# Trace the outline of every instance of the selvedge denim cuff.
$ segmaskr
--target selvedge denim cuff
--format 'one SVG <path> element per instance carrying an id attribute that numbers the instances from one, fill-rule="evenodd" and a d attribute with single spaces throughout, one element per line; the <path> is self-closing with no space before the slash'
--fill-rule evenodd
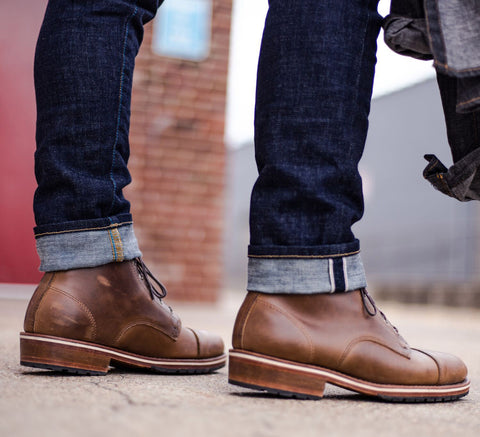
<path id="1" fill-rule="evenodd" d="M 142 256 L 131 224 L 112 226 L 103 228 L 74 231 L 59 233 L 45 234 L 36 238 L 37 252 L 41 260 L 40 270 L 46 272 L 99 266 L 113 262 L 119 262 L 133 259 Z"/>
<path id="2" fill-rule="evenodd" d="M 359 252 L 353 255 L 324 258 L 307 258 L 297 257 L 293 258 L 283 257 L 279 258 L 265 257 L 249 257 L 248 268 L 248 281 L 247 290 L 268 293 L 310 294 L 319 293 L 329 293 L 351 291 L 367 286 L 363 264 Z"/>

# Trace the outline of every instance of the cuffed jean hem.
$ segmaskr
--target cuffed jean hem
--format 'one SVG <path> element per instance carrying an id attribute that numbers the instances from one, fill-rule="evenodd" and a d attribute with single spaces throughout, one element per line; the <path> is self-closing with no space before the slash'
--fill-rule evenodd
<path id="1" fill-rule="evenodd" d="M 360 254 L 327 258 L 274 258 L 250 257 L 248 265 L 248 281 L 247 290 L 266 293 L 297 294 L 329 293 L 351 291 L 366 287 L 366 276 Z"/>
<path id="2" fill-rule="evenodd" d="M 277 246 L 255 245 L 249 245 L 248 250 L 248 256 L 252 258 L 329 258 L 344 257 L 357 254 L 360 250 L 360 243 L 358 239 L 354 239 L 353 241 L 348 243 L 334 244 L 315 246 Z"/>
<path id="3" fill-rule="evenodd" d="M 113 262 L 120 262 L 133 259 L 142 255 L 138 247 L 138 243 L 133 230 L 133 225 L 128 224 L 121 226 L 112 226 L 106 229 L 59 233 L 37 237 L 36 242 L 37 251 L 41 261 L 40 270 L 46 272 L 99 266 Z"/>

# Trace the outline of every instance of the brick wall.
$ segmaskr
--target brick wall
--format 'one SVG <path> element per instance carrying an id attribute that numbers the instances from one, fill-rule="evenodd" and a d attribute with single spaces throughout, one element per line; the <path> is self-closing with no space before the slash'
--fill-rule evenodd
<path id="1" fill-rule="evenodd" d="M 211 54 L 202 62 L 178 60 L 157 55 L 151 50 L 152 26 L 147 24 L 144 42 L 137 58 L 132 101 L 132 118 L 130 134 L 131 148 L 130 169 L 133 181 L 126 191 L 126 196 L 131 201 L 136 233 L 145 260 L 154 274 L 166 285 L 172 298 L 182 300 L 215 301 L 222 284 L 223 261 L 222 256 L 223 206 L 225 162 L 224 131 L 231 6 L 232 0 L 213 0 Z"/>

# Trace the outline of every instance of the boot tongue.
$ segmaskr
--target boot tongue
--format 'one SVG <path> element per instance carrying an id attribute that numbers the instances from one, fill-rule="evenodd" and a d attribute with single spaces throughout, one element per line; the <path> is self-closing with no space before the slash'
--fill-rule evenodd
<path id="1" fill-rule="evenodd" d="M 384 345 L 391 349 L 405 356 L 410 357 L 411 353 L 411 349 L 405 339 L 399 334 L 398 330 L 387 318 L 383 312 L 378 309 L 373 299 L 369 294 L 366 289 L 362 288 L 360 292 L 362 299 L 363 306 L 368 315 L 372 317 L 378 316 L 382 318 L 384 323 L 395 336 L 398 342 L 389 343 Z"/>
<path id="2" fill-rule="evenodd" d="M 167 296 L 167 290 L 163 284 L 159 281 L 158 281 L 145 264 L 140 258 L 136 258 L 134 261 L 142 280 L 150 294 L 151 298 L 155 301 L 167 311 L 170 313 L 171 323 L 169 335 L 174 339 L 175 339 L 179 336 L 182 326 L 180 318 L 174 313 L 171 307 L 163 302 L 163 298 Z M 157 289 L 150 279 L 158 286 L 160 290 Z"/>

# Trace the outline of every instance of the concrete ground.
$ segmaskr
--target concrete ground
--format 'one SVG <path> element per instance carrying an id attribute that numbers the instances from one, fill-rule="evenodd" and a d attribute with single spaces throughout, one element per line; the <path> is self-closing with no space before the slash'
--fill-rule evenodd
<path id="1" fill-rule="evenodd" d="M 462 357 L 468 365 L 473 382 L 470 394 L 460 401 L 440 404 L 396 404 L 379 402 L 329 385 L 324 399 L 317 401 L 288 400 L 228 385 L 226 368 L 212 375 L 190 376 L 168 376 L 112 370 L 107 376 L 99 377 L 66 376 L 62 374 L 26 368 L 19 365 L 18 333 L 22 328 L 23 317 L 31 287 L 0 285 L 0 436 L 141 436 L 145 435 L 178 436 L 330 436 L 480 436 L 480 310 L 474 310 L 392 304 L 382 304 L 382 309 L 412 346 L 449 351 Z M 224 293 L 223 301 L 214 306 L 176 303 L 172 305 L 186 325 L 213 330 L 223 334 L 226 344 L 230 346 L 230 334 L 236 311 L 242 299 L 242 293 Z"/>

